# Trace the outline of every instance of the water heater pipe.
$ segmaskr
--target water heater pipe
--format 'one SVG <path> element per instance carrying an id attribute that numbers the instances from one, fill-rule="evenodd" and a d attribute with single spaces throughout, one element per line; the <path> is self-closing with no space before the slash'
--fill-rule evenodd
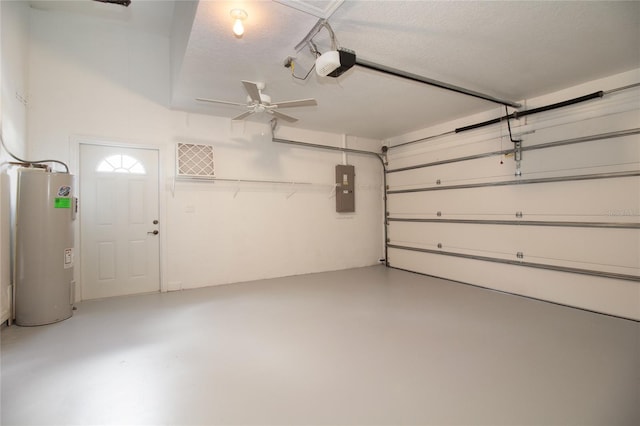
<path id="1" fill-rule="evenodd" d="M 66 163 L 58 160 L 49 159 L 45 160 L 40 160 L 34 161 L 24 160 L 14 155 L 6 146 L 2 137 L 2 130 L 1 132 L 2 126 L 0 122 L 0 144 L 7 154 L 22 164 L 27 165 L 32 167 L 35 165 L 45 163 L 54 163 L 61 164 L 65 169 L 65 173 L 69 173 L 69 168 Z"/>

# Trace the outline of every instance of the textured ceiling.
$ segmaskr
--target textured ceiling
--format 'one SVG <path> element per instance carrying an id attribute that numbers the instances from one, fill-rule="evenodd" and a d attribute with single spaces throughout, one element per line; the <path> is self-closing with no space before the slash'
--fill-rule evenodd
<path id="1" fill-rule="evenodd" d="M 283 111 L 300 119 L 298 123 L 284 125 L 382 139 L 482 111 L 498 108 L 495 104 L 369 70 L 356 66 L 337 79 L 318 77 L 313 71 L 307 80 L 294 79 L 283 63 L 287 56 L 296 56 L 296 75 L 304 76 L 315 60 L 307 48 L 296 53 L 295 48 L 323 14 L 327 16 L 341 46 L 354 50 L 359 58 L 513 101 L 529 98 L 598 78 L 640 67 L 640 2 L 482 1 L 457 2 L 421 1 L 345 1 L 249 0 L 187 1 L 133 0 L 128 10 L 110 18 L 128 20 L 144 29 L 165 34 L 171 30 L 173 62 L 172 108 L 232 118 L 244 111 L 242 107 L 205 104 L 195 101 L 197 96 L 244 103 L 246 94 L 240 80 L 266 82 L 266 91 L 274 102 L 314 97 L 319 101 L 317 107 L 291 108 Z M 230 10 L 238 7 L 247 11 L 246 32 L 242 39 L 232 36 Z M 327 31 L 323 29 L 314 39 L 322 53 L 330 48 Z M 53 3 L 81 3 L 33 1 L 34 7 L 46 8 Z M 70 11 L 95 15 L 93 2 L 83 1 L 91 4 L 91 10 Z M 250 120 L 268 121 L 269 116 L 253 115 Z"/>
<path id="2" fill-rule="evenodd" d="M 347 1 L 335 10 L 329 20 L 341 46 L 354 50 L 359 58 L 513 101 L 529 98 L 597 78 L 640 67 L 640 2 L 525 2 Z M 294 49 L 319 19 L 279 2 L 251 1 L 240 2 L 248 14 L 245 37 L 237 40 L 231 33 L 230 9 L 238 6 L 238 2 L 200 1 L 184 58 L 182 71 L 173 89 L 173 107 L 181 109 L 231 117 L 243 112 L 240 107 L 199 104 L 192 98 L 203 97 L 242 102 L 246 95 L 239 80 L 261 81 L 267 84 L 265 91 L 274 101 L 313 97 L 318 100 L 318 107 L 287 109 L 287 113 L 301 119 L 295 126 L 381 139 L 485 110 L 496 108 L 495 104 L 369 70 L 356 66 L 337 79 L 318 77 L 314 71 L 306 81 L 294 79 L 282 63 L 287 56 L 297 56 L 296 74 L 304 75 L 314 62 L 308 48 L 296 53 Z M 330 48 L 327 31 L 322 30 L 315 39 L 321 52 Z M 330 2 L 300 2 L 317 4 L 320 9 L 330 7 Z"/>

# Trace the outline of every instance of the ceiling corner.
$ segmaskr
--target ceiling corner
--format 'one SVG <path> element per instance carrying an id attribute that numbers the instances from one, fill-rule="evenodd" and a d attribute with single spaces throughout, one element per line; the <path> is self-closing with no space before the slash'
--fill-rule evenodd
<path id="1" fill-rule="evenodd" d="M 300 0 L 273 0 L 273 1 L 314 16 L 323 19 L 327 19 L 343 4 L 344 0 L 328 0 L 324 1 Z"/>

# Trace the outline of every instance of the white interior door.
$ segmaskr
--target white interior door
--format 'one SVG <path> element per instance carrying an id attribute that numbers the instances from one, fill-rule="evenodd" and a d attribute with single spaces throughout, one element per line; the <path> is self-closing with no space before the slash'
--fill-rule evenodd
<path id="1" fill-rule="evenodd" d="M 159 248 L 158 151 L 153 149 L 126 148 L 100 145 L 80 144 L 80 196 L 81 280 L 82 300 L 139 293 L 155 292 L 160 290 L 159 270 Z"/>

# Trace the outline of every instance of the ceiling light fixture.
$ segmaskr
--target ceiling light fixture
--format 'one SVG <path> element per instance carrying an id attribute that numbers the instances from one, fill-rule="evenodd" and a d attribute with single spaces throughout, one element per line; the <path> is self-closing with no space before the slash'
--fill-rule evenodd
<path id="1" fill-rule="evenodd" d="M 240 9 L 232 9 L 230 13 L 231 17 L 234 19 L 233 32 L 236 37 L 241 38 L 244 33 L 244 27 L 243 22 L 248 16 L 244 10 Z"/>

